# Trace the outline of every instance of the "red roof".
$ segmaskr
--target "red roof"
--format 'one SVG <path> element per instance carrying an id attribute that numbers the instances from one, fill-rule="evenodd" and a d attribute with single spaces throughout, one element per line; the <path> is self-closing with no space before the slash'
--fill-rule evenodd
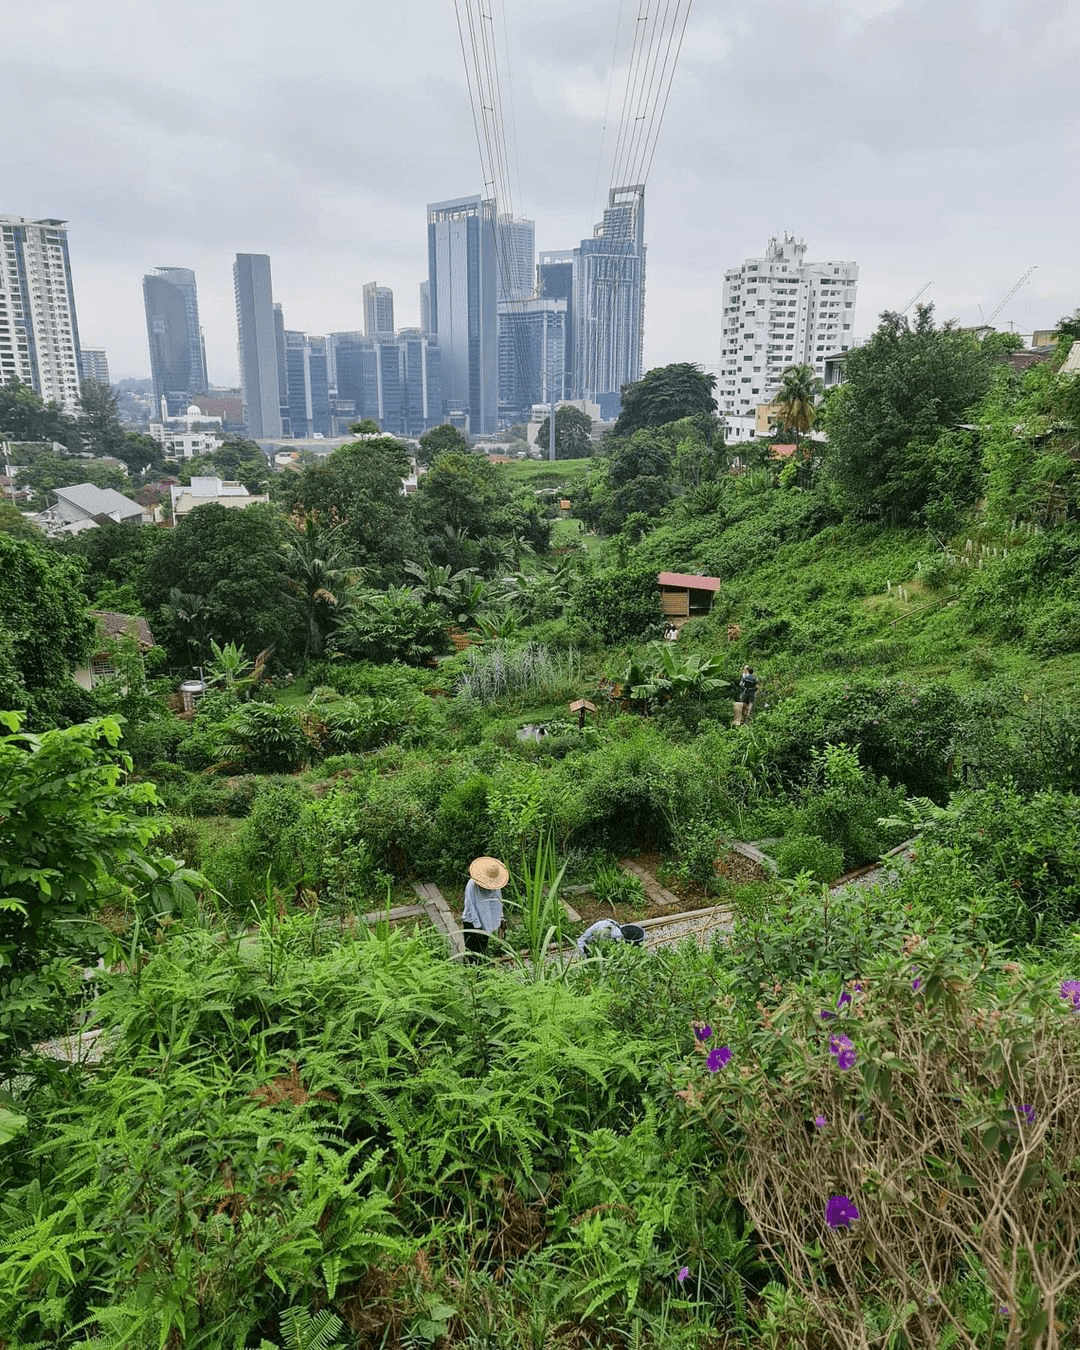
<path id="1" fill-rule="evenodd" d="M 658 585 L 690 589 L 704 590 L 715 592 L 721 588 L 721 582 L 718 578 L 677 573 L 664 571 L 658 574 Z"/>
<path id="2" fill-rule="evenodd" d="M 795 452 L 796 447 L 792 444 L 780 444 L 772 446 L 771 457 L 775 459 L 782 459 L 791 457 Z"/>

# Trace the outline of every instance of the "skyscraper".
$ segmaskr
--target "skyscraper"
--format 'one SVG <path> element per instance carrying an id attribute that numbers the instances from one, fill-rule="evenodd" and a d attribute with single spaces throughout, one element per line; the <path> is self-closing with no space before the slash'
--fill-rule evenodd
<path id="1" fill-rule="evenodd" d="M 378 286 L 374 281 L 363 285 L 364 328 L 366 336 L 373 337 L 393 334 L 395 330 L 394 317 L 393 292 L 391 288 Z"/>
<path id="2" fill-rule="evenodd" d="M 541 299 L 565 301 L 566 313 L 564 325 L 564 398 L 574 397 L 574 331 L 573 250 L 543 251 L 539 255 L 537 292 Z"/>
<path id="3" fill-rule="evenodd" d="M 535 404 L 565 399 L 565 341 L 566 303 L 564 299 L 533 298 L 499 304 L 499 359 L 500 419 L 505 422 L 528 422 Z"/>
<path id="4" fill-rule="evenodd" d="M 769 401 L 777 391 L 783 371 L 794 364 L 809 364 L 823 377 L 825 356 L 848 350 L 852 344 L 858 265 L 852 261 L 805 262 L 806 243 L 789 234 L 771 238 L 763 257 L 747 259 L 742 265 L 724 272 L 720 377 L 717 396 L 720 412 L 727 415 L 730 439 L 743 439 L 742 431 L 732 419 L 748 418 L 760 403 Z"/>
<path id="5" fill-rule="evenodd" d="M 325 437 L 331 434 L 329 390 L 327 362 L 327 340 L 323 337 L 311 337 L 296 330 L 284 330 L 284 343 L 289 434 L 295 439 L 305 439 L 316 435 Z"/>
<path id="6" fill-rule="evenodd" d="M 477 195 L 428 205 L 427 211 L 429 267 L 430 323 L 440 351 L 443 398 L 449 415 L 466 414 L 472 434 L 491 434 L 496 430 L 498 394 L 498 346 L 496 204 Z"/>
<path id="7" fill-rule="evenodd" d="M 82 360 L 83 381 L 91 381 L 106 386 L 110 386 L 110 378 L 106 352 L 103 348 L 81 348 Z"/>
<path id="8" fill-rule="evenodd" d="M 161 400 L 165 399 L 170 416 L 181 416 L 197 394 L 207 391 L 208 384 L 203 339 L 199 319 L 195 273 L 188 268 L 158 267 L 142 280 L 156 412 L 160 410 Z"/>
<path id="9" fill-rule="evenodd" d="M 278 356 L 270 263 L 268 254 L 237 254 L 233 269 L 238 331 L 238 348 L 245 421 L 249 436 L 255 439 L 275 439 L 283 436 L 278 374 Z"/>
<path id="10" fill-rule="evenodd" d="M 16 378 L 33 389 L 46 402 L 54 401 L 71 414 L 78 410 L 82 365 L 65 221 L 50 219 L 35 220 L 13 215 L 0 215 L 0 384 Z"/>
<path id="11" fill-rule="evenodd" d="M 425 280 L 420 285 L 420 324 L 421 332 L 426 336 L 431 333 L 430 282 Z"/>
<path id="12" fill-rule="evenodd" d="M 622 385 L 640 380 L 643 348 L 645 260 L 644 225 L 644 184 L 612 188 L 602 222 L 595 227 L 593 237 L 582 241 L 574 253 L 574 396 L 598 402 L 605 417 L 617 409 Z"/>
<path id="13" fill-rule="evenodd" d="M 498 301 L 524 300 L 534 294 L 536 282 L 535 271 L 535 222 L 525 218 L 515 218 L 508 214 L 499 214 L 497 224 L 498 266 Z"/>

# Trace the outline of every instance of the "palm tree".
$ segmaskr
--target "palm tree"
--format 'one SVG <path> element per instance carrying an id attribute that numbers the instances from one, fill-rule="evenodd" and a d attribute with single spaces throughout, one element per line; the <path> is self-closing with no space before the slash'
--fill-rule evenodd
<path id="1" fill-rule="evenodd" d="M 811 365 L 803 363 L 791 366 L 782 373 L 780 385 L 773 401 L 778 407 L 780 419 L 787 431 L 795 434 L 795 460 L 799 462 L 799 436 L 809 434 L 816 417 L 816 400 L 823 391 L 822 381 L 816 375 Z M 810 452 L 806 453 L 805 462 L 809 469 L 810 461 Z"/>
<path id="2" fill-rule="evenodd" d="M 326 639 L 342 617 L 343 591 L 353 581 L 346 569 L 340 525 L 321 526 L 313 515 L 290 517 L 287 528 L 288 532 L 284 550 L 288 572 L 287 583 L 296 598 L 305 622 L 305 659 L 323 654 Z"/>

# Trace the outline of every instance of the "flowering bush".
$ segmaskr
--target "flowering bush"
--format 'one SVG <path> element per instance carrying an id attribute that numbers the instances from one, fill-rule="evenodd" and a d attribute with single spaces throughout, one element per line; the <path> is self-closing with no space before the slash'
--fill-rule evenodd
<path id="1" fill-rule="evenodd" d="M 905 1345 L 956 1344 L 980 1350 L 1005 1344 L 1058 1345 L 1057 1329 L 1076 1325 L 1080 1190 L 1069 1182 L 1080 1148 L 1080 1020 L 1075 1011 L 1080 982 L 1037 983 L 950 950 L 938 953 L 912 935 L 903 956 L 881 960 L 823 1016 L 820 1000 L 801 988 L 745 1024 L 726 1073 L 701 1073 L 698 1060 L 683 1098 L 708 1128 L 727 1163 L 727 1182 L 744 1204 L 765 1246 L 788 1272 L 793 1286 L 813 1310 L 827 1345 L 884 1345 L 888 1333 L 903 1332 Z M 735 1002 L 712 1011 L 714 1026 L 735 1020 Z"/>

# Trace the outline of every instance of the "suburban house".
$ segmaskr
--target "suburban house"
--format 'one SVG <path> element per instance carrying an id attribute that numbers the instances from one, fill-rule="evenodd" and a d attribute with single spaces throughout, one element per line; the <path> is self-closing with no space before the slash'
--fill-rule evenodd
<path id="1" fill-rule="evenodd" d="M 665 618 L 676 623 L 680 620 L 703 616 L 709 613 L 714 596 L 721 586 L 721 582 L 718 578 L 663 571 L 657 575 L 661 596 L 662 612 Z"/>
<path id="2" fill-rule="evenodd" d="M 114 643 L 126 637 L 134 637 L 138 643 L 139 653 L 143 654 L 155 645 L 147 620 L 143 617 L 104 611 L 89 611 L 97 625 L 99 647 L 88 659 L 87 663 L 73 672 L 76 683 L 85 690 L 90 690 L 102 682 L 116 677 L 118 673 Z"/>
<path id="3" fill-rule="evenodd" d="M 225 507 L 242 509 L 257 503 L 268 503 L 268 494 L 252 494 L 239 482 L 221 479 L 216 476 L 193 476 L 189 486 L 177 485 L 170 487 L 172 514 L 175 523 L 201 505 L 214 502 Z"/>
<path id="4" fill-rule="evenodd" d="M 110 522 L 138 524 L 151 523 L 151 518 L 139 503 L 112 489 L 102 489 L 88 482 L 55 489 L 47 495 L 55 499 L 38 518 L 48 533 L 77 533 L 81 530 Z"/>

